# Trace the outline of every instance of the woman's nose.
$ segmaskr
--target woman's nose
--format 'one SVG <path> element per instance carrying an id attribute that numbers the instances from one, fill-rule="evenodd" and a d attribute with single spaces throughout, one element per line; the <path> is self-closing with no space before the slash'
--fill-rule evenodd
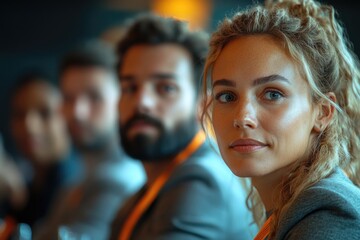
<path id="1" fill-rule="evenodd" d="M 247 128 L 254 129 L 258 126 L 257 113 L 256 107 L 254 105 L 251 101 L 252 100 L 247 100 L 239 103 L 240 104 L 236 107 L 239 108 L 236 110 L 237 114 L 236 114 L 234 119 L 233 126 L 236 128 Z"/>

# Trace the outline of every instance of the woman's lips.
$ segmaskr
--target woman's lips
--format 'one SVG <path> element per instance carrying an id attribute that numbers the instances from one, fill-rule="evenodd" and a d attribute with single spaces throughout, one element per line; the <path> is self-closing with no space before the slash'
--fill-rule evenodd
<path id="1" fill-rule="evenodd" d="M 257 151 L 264 148 L 268 146 L 268 145 L 260 141 L 259 141 L 252 139 L 237 139 L 229 145 L 229 148 L 241 153 L 249 153 Z"/>

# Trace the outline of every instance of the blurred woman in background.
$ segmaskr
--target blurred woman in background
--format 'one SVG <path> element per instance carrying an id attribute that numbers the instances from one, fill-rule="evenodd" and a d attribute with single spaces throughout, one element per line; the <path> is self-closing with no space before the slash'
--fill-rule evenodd
<path id="1" fill-rule="evenodd" d="M 40 221 L 44 219 L 49 212 L 53 202 L 61 191 L 66 189 L 76 182 L 80 173 L 79 171 L 80 167 L 74 153 L 71 149 L 65 123 L 60 110 L 62 98 L 58 89 L 48 81 L 48 79 L 40 74 L 32 73 L 22 76 L 12 92 L 10 117 L 11 131 L 15 144 L 22 158 L 24 158 L 30 167 L 24 170 L 18 166 L 18 170 L 21 174 L 22 180 L 27 185 L 24 193 L 25 197 L 21 204 L 13 204 L 14 201 L 8 201 L 8 206 L 5 211 L 8 220 L 10 218 L 17 223 L 25 223 L 34 228 Z"/>

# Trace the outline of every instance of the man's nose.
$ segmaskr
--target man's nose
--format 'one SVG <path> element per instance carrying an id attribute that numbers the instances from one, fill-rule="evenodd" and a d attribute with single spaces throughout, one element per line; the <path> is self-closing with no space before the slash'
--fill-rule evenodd
<path id="1" fill-rule="evenodd" d="M 41 131 L 42 125 L 41 120 L 40 122 L 39 113 L 38 115 L 35 111 L 31 111 L 27 113 L 25 117 L 25 127 L 27 132 L 33 134 L 35 134 Z"/>
<path id="2" fill-rule="evenodd" d="M 90 113 L 90 109 L 89 102 L 84 98 L 79 98 L 75 100 L 73 110 L 73 115 L 74 119 L 79 120 L 83 120 L 88 118 Z"/>
<path id="3" fill-rule="evenodd" d="M 153 90 L 150 86 L 145 86 L 140 89 L 139 90 L 137 98 L 138 100 L 137 107 L 139 112 L 144 113 L 148 113 L 152 111 L 156 106 L 156 95 Z"/>

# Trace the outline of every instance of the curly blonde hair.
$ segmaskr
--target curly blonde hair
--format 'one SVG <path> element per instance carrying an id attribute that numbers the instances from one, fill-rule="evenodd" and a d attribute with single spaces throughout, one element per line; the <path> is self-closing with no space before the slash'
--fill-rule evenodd
<path id="1" fill-rule="evenodd" d="M 355 185 L 360 186 L 360 145 L 359 134 L 360 128 L 359 124 L 360 120 L 360 83 L 359 60 L 352 51 L 352 47 L 344 33 L 344 29 L 335 17 L 335 10 L 330 6 L 324 5 L 312 0 L 281 0 L 279 1 L 267 1 L 263 7 L 259 5 L 237 13 L 231 19 L 226 18 L 221 24 L 216 32 L 211 37 L 209 54 L 206 62 L 203 83 L 203 92 L 204 100 L 202 118 L 202 122 L 207 131 L 213 132 L 211 121 L 211 110 L 212 100 L 210 94 L 209 82 L 212 68 L 224 46 L 232 40 L 246 35 L 269 34 L 282 43 L 285 49 L 299 66 L 303 78 L 307 80 L 311 88 L 313 101 L 317 102 L 321 100 L 329 101 L 337 110 L 331 122 L 318 136 L 312 144 L 312 150 L 309 158 L 304 161 L 296 162 L 291 171 L 283 180 L 280 186 L 280 193 L 276 198 L 276 205 L 273 212 L 274 219 L 270 234 L 270 238 L 274 236 L 279 225 L 279 220 L 296 198 L 307 188 L 329 175 L 338 167 L 342 168 Z M 332 91 L 336 97 L 336 104 L 325 95 Z"/>

